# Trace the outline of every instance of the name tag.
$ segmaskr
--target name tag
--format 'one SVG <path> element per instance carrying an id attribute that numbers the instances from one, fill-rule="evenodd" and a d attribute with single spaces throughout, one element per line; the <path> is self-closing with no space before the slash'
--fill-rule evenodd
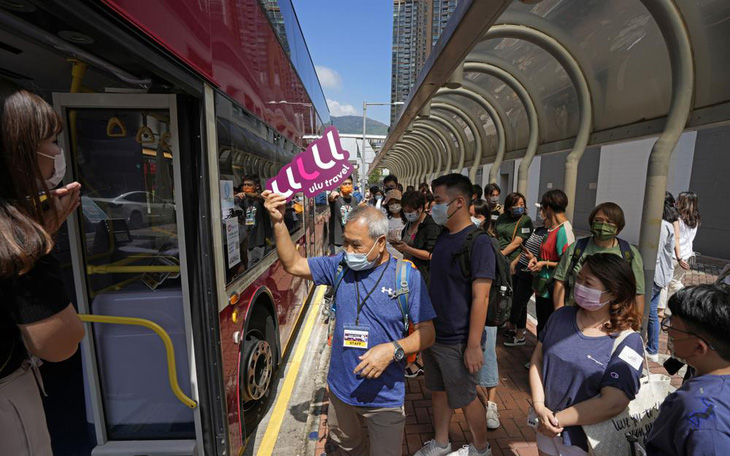
<path id="1" fill-rule="evenodd" d="M 491 220 L 496 220 L 500 217 L 497 215 L 492 215 L 491 218 Z"/>
<path id="2" fill-rule="evenodd" d="M 529 228 L 522 228 L 521 231 L 522 234 L 529 234 L 531 233 L 531 229 Z"/>
<path id="3" fill-rule="evenodd" d="M 623 360 L 631 366 L 638 371 L 641 369 L 643 358 L 634 350 L 631 347 L 625 346 L 619 355 L 619 359 Z"/>
<path id="4" fill-rule="evenodd" d="M 348 348 L 368 349 L 369 327 L 359 326 L 345 326 L 343 337 L 343 347 Z"/>

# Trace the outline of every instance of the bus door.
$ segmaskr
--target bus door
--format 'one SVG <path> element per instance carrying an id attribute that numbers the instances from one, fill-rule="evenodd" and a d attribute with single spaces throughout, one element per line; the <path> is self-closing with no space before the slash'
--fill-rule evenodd
<path id="1" fill-rule="evenodd" d="M 82 347 L 87 419 L 94 427 L 97 443 L 92 455 L 174 454 L 191 455 L 203 452 L 199 416 L 195 403 L 184 403 L 183 397 L 197 401 L 188 292 L 182 204 L 175 95 L 99 94 L 78 94 L 58 93 L 53 96 L 55 109 L 63 116 L 65 128 L 60 140 L 68 164 L 65 182 L 78 181 L 82 186 L 81 208 L 69 219 L 69 239 L 79 313 L 95 316 L 131 317 L 148 320 L 160 326 L 169 336 L 174 352 L 174 365 L 169 362 L 165 345 L 158 334 L 144 326 L 103 322 L 89 323 Z M 168 378 L 170 368 L 180 387 L 176 396 Z"/>

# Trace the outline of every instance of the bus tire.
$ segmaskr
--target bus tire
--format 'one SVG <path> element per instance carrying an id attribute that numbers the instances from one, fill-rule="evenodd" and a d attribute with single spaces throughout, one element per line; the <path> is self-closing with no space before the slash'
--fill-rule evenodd
<path id="1" fill-rule="evenodd" d="M 242 392 L 241 397 L 246 433 L 251 433 L 269 408 L 274 376 L 279 360 L 276 340 L 277 336 L 273 319 L 267 311 L 262 309 L 253 315 L 243 341 L 243 347 L 241 351 L 241 370 L 240 387 Z"/>

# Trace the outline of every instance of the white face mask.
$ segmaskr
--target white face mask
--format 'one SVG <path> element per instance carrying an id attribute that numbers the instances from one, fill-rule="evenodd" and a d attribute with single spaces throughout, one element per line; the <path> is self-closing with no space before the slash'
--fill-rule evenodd
<path id="1" fill-rule="evenodd" d="M 54 156 L 46 154 L 39 152 L 36 153 L 41 156 L 54 161 L 54 171 L 53 175 L 49 178 L 44 181 L 49 189 L 53 189 L 59 185 L 65 176 L 66 168 L 65 156 L 61 148 L 60 154 Z"/>
<path id="2" fill-rule="evenodd" d="M 477 227 L 481 225 L 482 221 L 481 219 L 475 217 L 471 217 L 472 224 L 473 222 Z"/>
<path id="3" fill-rule="evenodd" d="M 407 221 L 411 222 L 415 222 L 416 221 L 420 218 L 420 214 L 417 212 L 404 212 L 405 217 Z"/>

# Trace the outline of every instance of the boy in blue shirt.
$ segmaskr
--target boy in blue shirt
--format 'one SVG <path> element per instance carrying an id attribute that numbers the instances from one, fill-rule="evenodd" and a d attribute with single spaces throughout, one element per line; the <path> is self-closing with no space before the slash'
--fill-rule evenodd
<path id="1" fill-rule="evenodd" d="M 730 288 L 723 285 L 701 285 L 684 288 L 671 297 L 668 304 L 673 316 L 663 319 L 662 330 L 668 333 L 668 345 L 673 357 L 695 368 L 696 375 L 685 382 L 681 388 L 667 397 L 660 408 L 660 412 L 646 440 L 647 455 L 687 455 L 696 456 L 730 454 Z"/>

